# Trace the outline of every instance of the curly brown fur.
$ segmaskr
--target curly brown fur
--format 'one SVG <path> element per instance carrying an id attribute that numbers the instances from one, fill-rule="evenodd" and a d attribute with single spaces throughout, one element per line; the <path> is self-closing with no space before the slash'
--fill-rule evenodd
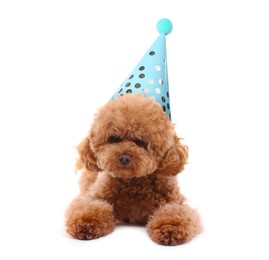
<path id="1" fill-rule="evenodd" d="M 161 106 L 152 99 L 144 97 L 138 94 L 132 95 L 127 94 L 108 103 L 99 110 L 87 137 L 81 143 L 78 147 L 79 158 L 77 162 L 77 169 L 83 170 L 80 183 L 80 194 L 71 204 L 66 213 L 66 222 L 67 232 L 72 236 L 79 239 L 93 239 L 111 233 L 116 222 L 135 223 L 147 225 L 149 235 L 155 242 L 165 245 L 177 245 L 188 241 L 200 232 L 201 228 L 199 217 L 196 211 L 187 205 L 184 197 L 179 191 L 176 175 L 183 170 L 188 158 L 188 150 L 176 135 L 173 124 L 169 120 L 167 116 L 162 110 Z"/>
<path id="2" fill-rule="evenodd" d="M 187 204 L 180 205 L 177 203 L 172 203 L 164 206 L 155 211 L 153 215 L 149 221 L 147 226 L 149 234 L 152 240 L 160 244 L 167 245 L 176 245 L 181 244 L 187 242 L 192 239 L 195 235 L 201 231 L 201 226 L 199 220 L 199 216 L 196 210 L 192 209 Z"/>
<path id="3" fill-rule="evenodd" d="M 113 231 L 115 223 L 115 218 L 114 218 L 112 206 L 105 202 L 104 201 L 92 200 L 90 204 L 86 203 L 83 198 L 78 198 L 73 201 L 68 210 L 67 213 L 68 218 L 66 224 L 68 233 L 75 238 L 84 240 L 85 239 L 91 239 L 98 238 L 107 234 Z"/>

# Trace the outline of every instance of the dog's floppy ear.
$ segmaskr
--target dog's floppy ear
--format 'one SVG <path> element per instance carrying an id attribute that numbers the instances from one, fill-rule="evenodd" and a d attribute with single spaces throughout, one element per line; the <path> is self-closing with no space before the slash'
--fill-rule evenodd
<path id="1" fill-rule="evenodd" d="M 90 140 L 87 136 L 86 138 L 82 140 L 82 142 L 78 145 L 77 149 L 79 156 L 76 163 L 76 170 L 87 169 L 85 170 L 92 171 L 99 171 L 99 167 L 98 169 L 96 162 L 96 159 L 92 150 L 90 146 Z"/>
<path id="2" fill-rule="evenodd" d="M 177 136 L 174 136 L 174 143 L 172 147 L 167 151 L 162 160 L 156 172 L 157 174 L 168 175 L 175 175 L 179 173 L 184 169 L 184 165 L 187 163 L 188 155 L 188 147 L 182 144 Z"/>

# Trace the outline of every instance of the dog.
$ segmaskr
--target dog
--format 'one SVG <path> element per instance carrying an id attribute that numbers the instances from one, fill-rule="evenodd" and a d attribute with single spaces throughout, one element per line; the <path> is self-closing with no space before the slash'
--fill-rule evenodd
<path id="1" fill-rule="evenodd" d="M 87 240 L 99 238 L 112 232 L 117 223 L 129 223 L 145 225 L 152 240 L 163 245 L 177 245 L 185 243 L 201 232 L 201 224 L 198 212 L 186 204 L 186 200 L 179 190 L 176 175 L 183 170 L 188 158 L 188 149 L 176 135 L 174 127 L 160 105 L 152 98 L 147 98 L 139 94 L 125 94 L 105 104 L 96 114 L 91 128 L 87 136 L 78 146 L 79 157 L 76 164 L 77 170 L 82 170 L 80 182 L 80 194 L 73 201 L 66 212 L 66 228 L 68 233 L 76 239 Z"/>

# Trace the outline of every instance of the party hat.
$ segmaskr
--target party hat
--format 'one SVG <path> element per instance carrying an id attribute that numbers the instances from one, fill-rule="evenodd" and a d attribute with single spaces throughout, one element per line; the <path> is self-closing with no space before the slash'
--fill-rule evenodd
<path id="1" fill-rule="evenodd" d="M 126 93 L 139 93 L 147 97 L 153 97 L 161 106 L 164 112 L 168 115 L 171 121 L 171 118 L 168 78 L 167 68 L 166 45 L 166 35 L 172 31 L 173 25 L 169 19 L 164 18 L 159 20 L 157 24 L 157 29 L 160 34 L 157 39 L 149 49 L 134 69 L 125 80 L 117 91 L 112 97 L 111 100 L 113 100 L 118 97 Z"/>

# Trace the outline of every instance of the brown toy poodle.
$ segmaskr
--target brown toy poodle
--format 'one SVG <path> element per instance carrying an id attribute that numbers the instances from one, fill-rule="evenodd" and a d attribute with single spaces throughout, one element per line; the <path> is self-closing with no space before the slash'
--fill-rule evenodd
<path id="1" fill-rule="evenodd" d="M 176 175 L 183 170 L 188 157 L 187 147 L 182 144 L 175 133 L 173 124 L 169 120 L 168 116 L 163 112 L 161 106 L 151 98 L 146 98 L 139 94 L 126 94 L 108 103 L 99 110 L 87 137 L 78 146 L 79 157 L 76 168 L 82 170 L 80 185 L 80 194 L 71 204 L 66 213 L 66 222 L 67 232 L 73 237 L 79 239 L 95 239 L 108 234 L 112 232 L 116 223 L 132 223 L 146 225 L 149 236 L 157 243 L 165 245 L 177 245 L 187 242 L 200 232 L 201 228 L 198 212 L 186 204 L 184 196 L 180 194 Z"/>

